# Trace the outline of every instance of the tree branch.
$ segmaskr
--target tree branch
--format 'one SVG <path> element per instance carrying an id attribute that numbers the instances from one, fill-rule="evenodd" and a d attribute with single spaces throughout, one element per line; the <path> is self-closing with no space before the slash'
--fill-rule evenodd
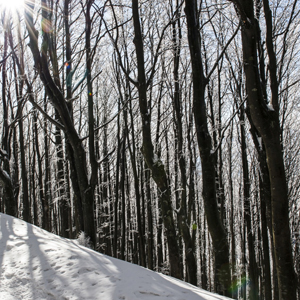
<path id="1" fill-rule="evenodd" d="M 209 80 L 210 76 L 211 76 L 218 65 L 219 62 L 221 58 L 222 58 L 228 47 L 234 38 L 237 34 L 240 28 L 241 24 L 241 22 L 239 22 L 239 24 L 236 29 L 235 31 L 224 47 L 222 51 L 219 56 L 215 62 L 214 66 L 212 68 L 209 73 L 206 77 L 207 80 Z"/>

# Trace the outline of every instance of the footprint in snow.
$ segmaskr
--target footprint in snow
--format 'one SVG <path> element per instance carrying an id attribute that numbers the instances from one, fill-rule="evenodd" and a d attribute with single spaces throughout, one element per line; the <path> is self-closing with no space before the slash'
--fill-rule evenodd
<path id="1" fill-rule="evenodd" d="M 139 291 L 139 293 L 145 295 L 158 296 L 158 297 L 161 295 L 151 292 Z"/>
<path id="2" fill-rule="evenodd" d="M 113 283 L 118 282 L 116 281 L 121 281 L 121 279 L 113 277 L 110 277 L 110 281 Z"/>
<path id="3" fill-rule="evenodd" d="M 70 260 L 78 259 L 80 257 L 73 255 L 68 258 Z"/>
<path id="4" fill-rule="evenodd" d="M 5 273 L 6 280 L 7 279 L 11 279 L 14 275 L 14 273 Z"/>
<path id="5" fill-rule="evenodd" d="M 11 251 L 9 250 L 13 249 L 14 245 L 7 244 L 6 247 L 6 251 Z"/>
<path id="6" fill-rule="evenodd" d="M 92 271 L 94 271 L 94 269 L 88 268 L 80 268 L 77 273 L 79 274 L 83 274 L 88 273 Z"/>
<path id="7" fill-rule="evenodd" d="M 25 245 L 25 242 L 23 241 L 21 241 L 15 244 L 16 247 L 21 247 L 19 246 Z"/>
<path id="8" fill-rule="evenodd" d="M 55 251 L 56 250 L 50 249 L 46 249 L 45 251 L 46 253 Z"/>

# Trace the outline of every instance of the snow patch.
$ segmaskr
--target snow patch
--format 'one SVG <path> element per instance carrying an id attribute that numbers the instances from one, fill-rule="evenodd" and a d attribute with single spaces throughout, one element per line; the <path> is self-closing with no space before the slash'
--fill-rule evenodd
<path id="1" fill-rule="evenodd" d="M 271 111 L 275 111 L 273 106 L 270 102 L 268 105 L 267 103 L 268 110 Z"/>
<path id="2" fill-rule="evenodd" d="M 208 292 L 181 281 L 114 258 L 103 255 L 79 244 L 87 242 L 84 234 L 80 235 L 78 240 L 70 240 L 62 238 L 23 221 L 0 213 L 0 226 L 1 230 L 0 243 L 0 299 L 9 300 L 89 300 L 117 300 L 121 299 L 134 300 L 152 300 L 156 299 L 163 300 L 224 300 L 229 298 Z"/>

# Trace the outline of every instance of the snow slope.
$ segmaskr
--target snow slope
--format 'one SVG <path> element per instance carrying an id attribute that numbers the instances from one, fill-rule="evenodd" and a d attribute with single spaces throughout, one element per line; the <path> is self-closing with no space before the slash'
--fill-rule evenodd
<path id="1" fill-rule="evenodd" d="M 96 300 L 198 300 L 223 300 L 228 298 L 213 294 L 178 280 L 140 267 L 123 261 L 106 256 L 79 245 L 77 241 L 64 239 L 18 219 L 0 213 L 0 300 L 13 300 L 17 299 L 28 300 L 62 299 L 79 300 L 91 299 Z"/>

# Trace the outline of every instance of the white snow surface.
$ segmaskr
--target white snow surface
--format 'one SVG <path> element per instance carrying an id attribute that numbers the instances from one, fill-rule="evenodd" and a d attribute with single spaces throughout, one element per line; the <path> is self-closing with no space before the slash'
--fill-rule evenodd
<path id="1" fill-rule="evenodd" d="M 0 213 L 0 300 L 48 300 L 52 299 L 85 300 L 89 299 L 96 300 L 199 300 L 224 300 L 228 298 L 211 293 L 171 277 L 154 272 L 130 263 L 119 260 L 99 253 L 79 245 L 77 241 L 62 238 L 16 218 Z"/>

